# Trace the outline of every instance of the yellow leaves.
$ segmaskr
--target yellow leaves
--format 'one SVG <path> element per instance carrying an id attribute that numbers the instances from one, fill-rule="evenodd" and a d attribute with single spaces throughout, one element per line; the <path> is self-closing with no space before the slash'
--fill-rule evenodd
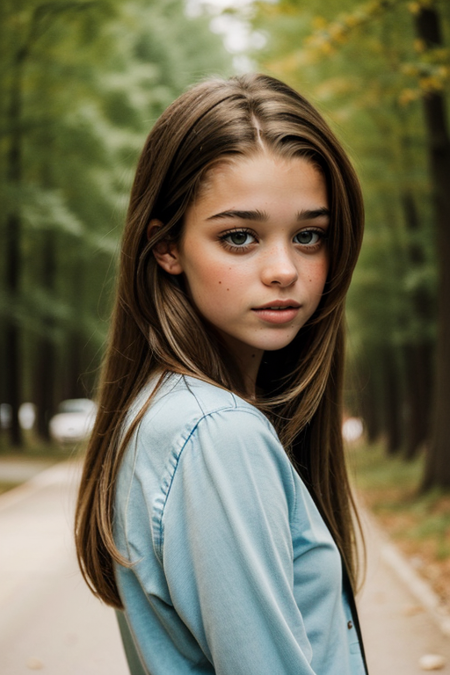
<path id="1" fill-rule="evenodd" d="M 424 40 L 420 39 L 415 39 L 413 43 L 413 47 L 416 52 L 420 54 L 426 51 L 426 44 Z"/>
<path id="2" fill-rule="evenodd" d="M 320 16 L 317 16 L 312 19 L 312 25 L 314 30 L 317 31 L 325 29 L 327 26 L 328 22 L 324 17 Z"/>
<path id="3" fill-rule="evenodd" d="M 401 66 L 402 71 L 404 75 L 415 77 L 419 76 L 420 72 L 420 68 L 418 65 L 410 63 L 406 63 Z"/>
<path id="4" fill-rule="evenodd" d="M 318 84 L 315 89 L 315 94 L 318 99 L 325 100 L 331 99 L 336 96 L 346 95 L 357 91 L 360 82 L 349 76 L 341 76 L 324 80 L 319 83 Z"/>
<path id="5" fill-rule="evenodd" d="M 352 12 L 340 15 L 338 18 L 332 21 L 327 21 L 322 15 L 316 15 L 312 20 L 313 32 L 304 40 L 304 51 L 308 51 L 310 55 L 309 60 L 311 62 L 323 56 L 327 56 L 334 53 L 342 45 L 348 42 L 351 37 L 352 31 L 366 24 L 371 21 L 373 17 L 387 10 L 394 4 L 396 0 L 370 0 L 367 4 L 357 5 Z"/>
<path id="6" fill-rule="evenodd" d="M 450 66 L 446 66 L 442 65 L 437 67 L 436 72 L 437 76 L 441 78 L 442 80 L 446 79 L 450 79 Z"/>
<path id="7" fill-rule="evenodd" d="M 444 91 L 450 80 L 450 50 L 445 48 L 429 49 L 423 52 L 422 51 L 420 60 L 415 63 L 408 63 L 402 64 L 401 69 L 402 74 L 416 80 L 416 85 L 414 89 L 410 88 L 404 89 L 399 98 L 400 102 L 404 105 L 418 98 L 424 94 Z"/>
<path id="8" fill-rule="evenodd" d="M 432 5 L 433 0 L 358 0 L 347 6 L 348 11 L 328 19 L 320 13 L 314 15 L 309 25 L 308 13 L 302 10 L 304 0 L 282 0 L 274 5 L 279 8 L 296 8 L 301 36 L 310 25 L 310 34 L 294 43 L 292 49 L 277 56 L 270 68 L 282 78 L 285 73 L 294 78 L 302 76 L 302 72 L 308 72 L 308 67 L 327 61 L 333 64 L 328 76 L 349 59 L 364 59 L 364 63 L 356 64 L 357 70 L 365 70 L 366 63 L 370 86 L 359 85 L 361 91 L 357 88 L 346 88 L 344 81 L 330 80 L 320 83 L 315 81 L 316 95 L 322 99 L 340 101 L 342 110 L 344 100 L 351 99 L 357 108 L 371 109 L 379 106 L 380 97 L 387 96 L 405 106 L 420 100 L 424 95 L 450 88 L 450 50 L 444 47 L 430 48 L 425 41 L 414 37 L 414 22 L 408 12 L 415 14 Z M 400 32 L 402 24 L 411 25 L 409 30 L 396 34 L 392 23 L 398 19 Z M 388 28 L 386 32 L 393 40 L 385 40 L 380 26 L 386 21 Z M 390 13 L 392 9 L 394 17 Z"/>
<path id="9" fill-rule="evenodd" d="M 402 74 L 415 80 L 414 85 L 408 88 L 403 89 L 399 97 L 399 101 L 402 105 L 406 105 L 420 98 L 424 95 L 442 92 L 448 85 L 450 81 L 450 49 L 443 47 L 428 49 L 423 41 L 415 40 L 414 45 L 416 53 L 420 54 L 419 59 L 414 63 L 406 63 L 402 64 L 401 69 Z"/>
<path id="10" fill-rule="evenodd" d="M 406 6 L 408 6 L 408 10 L 413 14 L 418 14 L 421 8 L 421 4 L 418 2 L 411 2 Z"/>
<path id="11" fill-rule="evenodd" d="M 292 7 L 288 4 L 284 5 L 280 3 L 273 4 L 270 2 L 263 1 L 255 1 L 252 5 L 253 10 L 255 10 L 260 18 L 270 19 L 275 19 L 281 15 L 283 16 L 287 16 L 291 15 L 296 16 L 298 12 L 297 8 Z M 243 10 L 234 10 L 237 12 Z"/>
<path id="12" fill-rule="evenodd" d="M 385 3 L 375 0 L 376 1 L 369 2 L 365 7 L 366 13 L 369 14 L 374 14 L 381 10 L 383 7 Z"/>
<path id="13" fill-rule="evenodd" d="M 363 23 L 365 18 L 363 14 L 359 14 L 355 13 L 343 17 L 343 22 L 350 28 L 355 28 Z"/>
<path id="14" fill-rule="evenodd" d="M 439 47 L 432 49 L 428 50 L 426 54 L 426 62 L 433 64 L 450 64 L 450 48 Z"/>
<path id="15" fill-rule="evenodd" d="M 298 70 L 315 62 L 315 56 L 304 50 L 297 50 L 287 54 L 287 55 L 281 58 L 269 60 L 264 63 L 265 67 L 269 69 L 274 74 L 281 78 L 285 78 L 290 74 L 298 72 Z"/>
<path id="16" fill-rule="evenodd" d="M 325 55 L 329 55 L 333 54 L 336 50 L 330 42 L 325 40 L 322 44 L 320 48 L 322 53 Z"/>
<path id="17" fill-rule="evenodd" d="M 421 92 L 417 89 L 406 88 L 400 93 L 399 98 L 399 102 L 402 106 L 406 106 L 411 103 L 418 100 L 421 96 Z"/>
<path id="18" fill-rule="evenodd" d="M 321 30 L 317 30 L 305 40 L 305 46 L 318 53 L 318 55 L 328 55 L 334 53 L 336 50 L 336 46 L 345 43 L 347 39 L 347 30 L 344 24 L 340 22 L 334 22 L 325 25 Z"/>
<path id="19" fill-rule="evenodd" d="M 434 76 L 429 76 L 427 77 L 422 77 L 419 81 L 419 85 L 422 91 L 426 93 L 430 93 L 444 90 L 444 83 L 440 77 Z"/>
<path id="20" fill-rule="evenodd" d="M 407 75 L 417 78 L 417 86 L 414 88 L 407 88 L 403 89 L 399 96 L 399 103 L 404 106 L 419 99 L 424 95 L 432 93 L 438 93 L 444 90 L 450 80 L 450 67 L 442 65 L 433 68 L 429 68 L 427 72 L 424 71 L 423 64 L 416 65 L 412 64 L 405 64 L 402 68 L 402 72 Z"/>
<path id="21" fill-rule="evenodd" d="M 331 24 L 329 28 L 329 34 L 333 41 L 341 44 L 345 42 L 347 37 L 346 34 L 346 26 L 338 22 L 334 22 L 336 23 Z"/>
<path id="22" fill-rule="evenodd" d="M 409 2 L 407 6 L 409 11 L 413 14 L 415 15 L 419 13 L 423 8 L 429 8 L 433 7 L 434 3 L 434 0 L 414 0 L 413 2 Z"/>

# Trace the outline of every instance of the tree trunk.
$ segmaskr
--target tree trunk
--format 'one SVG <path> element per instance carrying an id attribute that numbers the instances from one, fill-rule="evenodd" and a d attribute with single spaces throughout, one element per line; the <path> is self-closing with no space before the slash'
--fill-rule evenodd
<path id="1" fill-rule="evenodd" d="M 39 436 L 46 440 L 50 440 L 49 427 L 49 421 L 55 409 L 54 396 L 56 372 L 56 351 L 52 331 L 54 327 L 54 322 L 52 318 L 46 316 L 45 323 L 45 332 L 38 341 L 35 374 L 35 397 L 37 408 L 37 415 L 36 428 Z M 54 291 L 56 269 L 55 234 L 51 231 L 46 231 L 43 238 L 42 255 L 43 264 L 42 277 L 42 286 L 49 291 Z"/>
<path id="2" fill-rule="evenodd" d="M 383 399 L 385 407 L 385 426 L 387 434 L 387 451 L 391 456 L 400 452 L 402 444 L 402 427 L 401 400 L 398 368 L 395 354 L 391 347 L 387 347 L 384 353 L 383 365 L 384 373 L 384 386 L 385 390 Z"/>
<path id="3" fill-rule="evenodd" d="M 432 387 L 431 381 L 433 345 L 424 341 L 418 344 L 406 344 L 405 349 L 406 383 L 407 389 L 407 417 L 405 427 L 405 458 L 409 460 L 415 458 L 429 437 L 430 423 L 430 398 Z"/>
<path id="4" fill-rule="evenodd" d="M 438 285 L 438 332 L 436 362 L 436 373 L 432 432 L 421 489 L 426 490 L 436 486 L 450 488 L 450 301 L 450 191 L 449 187 L 450 165 L 450 141 L 447 124 L 446 103 L 443 93 L 432 92 L 424 95 L 423 102 L 434 207 L 437 230 L 437 252 L 439 276 Z M 439 17 L 435 7 L 431 6 L 420 10 L 416 17 L 416 34 L 430 49 L 443 45 Z"/>
<path id="5" fill-rule="evenodd" d="M 380 407 L 379 384 L 373 371 L 369 363 L 364 373 L 364 379 L 360 394 L 359 403 L 359 414 L 363 417 L 368 444 L 376 443 L 382 432 L 381 413 Z"/>
<path id="6" fill-rule="evenodd" d="M 6 283 L 11 305 L 14 309 L 20 303 L 21 249 L 21 218 L 17 198 L 22 181 L 22 86 L 23 61 L 21 51 L 17 57 L 13 74 L 8 111 L 8 125 L 11 131 L 9 149 L 7 157 L 7 176 L 10 184 L 16 191 L 16 201 L 12 212 L 6 216 Z M 20 331 L 13 309 L 12 314 L 6 318 L 5 339 L 5 376 L 7 401 L 11 406 L 12 415 L 10 430 L 10 440 L 12 445 L 18 448 L 23 446 L 23 435 L 19 422 L 18 413 L 22 396 L 21 391 L 22 387 L 21 366 Z"/>
<path id="7" fill-rule="evenodd" d="M 410 342 L 404 347 L 406 388 L 405 455 L 406 459 L 413 459 L 417 454 L 429 436 L 430 430 L 431 401 L 432 395 L 432 363 L 433 345 L 430 339 L 419 333 L 416 339 L 411 338 Z M 401 197 L 406 227 L 412 236 L 409 245 L 409 259 L 412 267 L 424 266 L 425 260 L 423 248 L 414 236 L 420 229 L 420 221 L 413 195 L 409 191 L 405 191 Z M 434 303 L 427 288 L 422 285 L 414 290 L 412 298 L 412 306 L 415 317 L 423 327 L 434 318 Z"/>
<path id="8" fill-rule="evenodd" d="M 81 337 L 78 333 L 72 333 L 70 337 L 69 341 L 66 366 L 67 370 L 66 398 L 83 398 L 87 395 L 82 381 L 83 367 L 82 351 L 84 346 Z"/>

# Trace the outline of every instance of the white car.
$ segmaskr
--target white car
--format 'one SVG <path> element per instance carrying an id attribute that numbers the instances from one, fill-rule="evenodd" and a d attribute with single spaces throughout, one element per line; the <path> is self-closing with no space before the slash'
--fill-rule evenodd
<path id="1" fill-rule="evenodd" d="M 20 405 L 18 412 L 19 422 L 22 429 L 29 430 L 33 428 L 36 418 L 36 407 L 34 403 L 26 402 Z M 8 429 L 11 427 L 12 417 L 12 408 L 10 404 L 6 403 L 0 403 L 0 429 Z"/>
<path id="2" fill-rule="evenodd" d="M 87 439 L 92 431 L 94 424 L 97 410 L 97 406 L 95 402 L 89 399 L 69 399 L 60 403 L 58 407 L 58 413 L 51 419 L 49 424 L 50 434 L 53 439 L 60 443 L 75 443 Z"/>

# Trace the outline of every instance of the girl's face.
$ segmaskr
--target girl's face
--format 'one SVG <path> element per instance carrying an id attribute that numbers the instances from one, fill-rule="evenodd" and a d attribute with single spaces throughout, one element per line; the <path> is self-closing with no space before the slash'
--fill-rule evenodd
<path id="1" fill-rule="evenodd" d="M 262 152 L 249 157 L 227 160 L 211 169 L 202 185 L 199 196 L 186 211 L 181 239 L 176 245 L 170 244 L 164 254 L 155 254 L 161 265 L 172 274 L 183 274 L 189 295 L 202 316 L 217 329 L 242 367 L 244 373 L 254 380 L 264 351 L 280 349 L 289 344 L 316 309 L 321 298 L 328 271 L 326 236 L 329 223 L 328 198 L 324 177 L 312 163 L 302 158 L 285 159 Z"/>

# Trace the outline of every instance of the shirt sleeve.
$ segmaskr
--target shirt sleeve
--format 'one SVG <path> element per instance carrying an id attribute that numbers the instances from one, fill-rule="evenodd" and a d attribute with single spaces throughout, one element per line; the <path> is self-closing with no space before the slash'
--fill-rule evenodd
<path id="1" fill-rule="evenodd" d="M 290 511 L 296 506 L 291 464 L 269 424 L 259 414 L 236 409 L 214 413 L 202 419 L 188 439 L 178 460 L 162 518 L 163 535 L 162 562 L 174 608 L 194 636 L 218 675 L 315 675 L 310 665 L 312 653 L 302 617 L 294 598 L 293 548 L 290 526 Z"/>

